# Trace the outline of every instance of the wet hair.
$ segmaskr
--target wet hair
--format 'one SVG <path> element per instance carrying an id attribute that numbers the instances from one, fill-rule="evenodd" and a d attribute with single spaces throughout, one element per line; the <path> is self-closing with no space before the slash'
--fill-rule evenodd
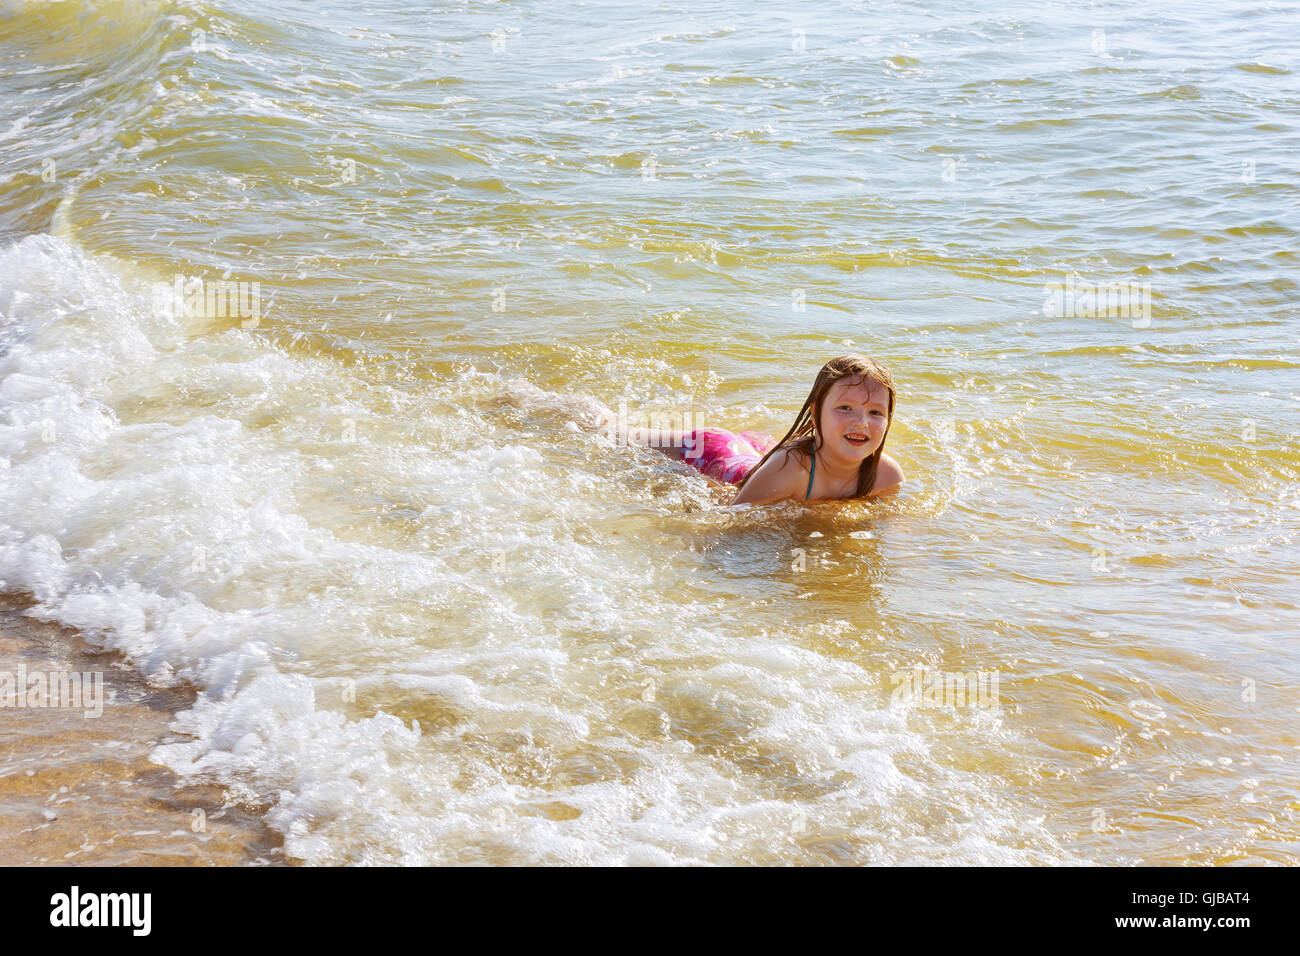
<path id="1" fill-rule="evenodd" d="M 748 480 L 773 454 L 785 447 L 800 455 L 810 464 L 819 439 L 820 419 L 823 403 L 832 385 L 840 381 L 855 385 L 873 382 L 883 386 L 888 394 L 888 415 L 885 433 L 878 448 L 860 466 L 857 488 L 852 497 L 861 497 L 869 494 L 875 482 L 895 408 L 895 391 L 890 371 L 874 359 L 857 354 L 846 354 L 831 360 L 821 368 L 809 394 L 789 431 L 749 472 L 737 488 L 742 490 Z"/>

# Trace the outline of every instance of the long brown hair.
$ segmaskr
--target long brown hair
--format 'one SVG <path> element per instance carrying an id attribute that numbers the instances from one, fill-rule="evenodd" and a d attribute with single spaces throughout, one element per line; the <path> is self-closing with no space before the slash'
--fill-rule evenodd
<path id="1" fill-rule="evenodd" d="M 883 386 L 888 391 L 888 418 L 885 432 L 878 449 L 860 465 L 857 488 L 852 498 L 868 495 L 874 484 L 894 413 L 895 391 L 890 371 L 874 359 L 857 354 L 848 354 L 832 359 L 822 367 L 792 427 L 780 441 L 769 450 L 738 486 L 738 490 L 743 488 L 751 476 L 775 453 L 785 446 L 803 456 L 807 462 L 811 462 L 817 444 L 822 405 L 832 385 L 843 379 L 859 379 L 863 382 L 871 381 Z"/>

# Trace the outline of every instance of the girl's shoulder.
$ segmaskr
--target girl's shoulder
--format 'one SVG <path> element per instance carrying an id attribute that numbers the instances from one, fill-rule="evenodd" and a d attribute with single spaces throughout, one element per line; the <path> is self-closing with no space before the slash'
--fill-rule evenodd
<path id="1" fill-rule="evenodd" d="M 757 504 L 792 498 L 802 498 L 809 473 L 810 458 L 792 443 L 774 448 L 764 461 L 751 472 L 732 504 L 750 503 Z"/>
<path id="2" fill-rule="evenodd" d="M 873 496 L 893 494 L 899 491 L 901 484 L 905 477 L 903 471 L 897 461 L 888 454 L 882 452 L 875 479 L 869 495 Z"/>
<path id="3" fill-rule="evenodd" d="M 811 472 L 813 457 L 810 444 L 801 439 L 796 439 L 783 445 L 779 445 L 772 451 L 771 456 L 766 464 L 775 464 L 776 469 L 780 472 L 795 476 L 802 476 L 805 481 Z"/>

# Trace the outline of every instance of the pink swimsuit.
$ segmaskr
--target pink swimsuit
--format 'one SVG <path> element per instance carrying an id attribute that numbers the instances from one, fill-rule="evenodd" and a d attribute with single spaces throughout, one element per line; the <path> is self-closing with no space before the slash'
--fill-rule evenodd
<path id="1" fill-rule="evenodd" d="M 737 435 L 720 428 L 701 428 L 683 434 L 683 459 L 706 475 L 729 484 L 739 484 L 776 443 L 775 439 L 763 432 L 747 431 Z"/>

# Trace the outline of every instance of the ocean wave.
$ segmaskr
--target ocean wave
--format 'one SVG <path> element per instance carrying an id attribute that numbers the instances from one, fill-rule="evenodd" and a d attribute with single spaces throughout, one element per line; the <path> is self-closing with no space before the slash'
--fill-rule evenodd
<path id="1" fill-rule="evenodd" d="M 198 697 L 173 725 L 190 739 L 157 747 L 153 757 L 186 779 L 220 782 L 231 799 L 262 809 L 294 858 L 316 863 L 447 862 L 678 863 L 819 853 L 793 842 L 774 851 L 767 829 L 786 817 L 819 816 L 810 833 L 851 843 L 873 859 L 920 860 L 940 851 L 925 808 L 935 793 L 950 801 L 961 840 L 945 858 L 1005 862 L 1066 859 L 1065 853 L 1025 845 L 1013 813 L 966 771 L 930 765 L 921 779 L 894 766 L 892 755 L 923 755 L 930 744 L 884 693 L 864 707 L 878 679 L 860 665 L 803 648 L 782 631 L 738 629 L 709 615 L 709 594 L 688 595 L 655 527 L 622 522 L 625 545 L 613 553 L 590 528 L 610 525 L 609 497 L 634 516 L 637 491 L 622 490 L 628 449 L 601 449 L 561 425 L 586 407 L 476 372 L 414 393 L 370 386 L 334 360 L 294 356 L 235 324 L 196 330 L 150 309 L 139 283 L 51 236 L 33 236 L 0 250 L 0 302 L 7 350 L 0 360 L 0 455 L 7 476 L 0 494 L 0 580 L 33 603 L 27 614 L 79 630 L 90 641 L 117 650 L 151 683 L 190 683 Z M 785 531 L 756 527 L 720 581 L 780 568 Z M 517 426 L 500 416 L 501 395 L 529 413 Z M 724 528 L 721 514 L 703 515 L 696 531 Z M 654 622 L 673 613 L 680 624 L 666 635 Z M 590 464 L 574 467 L 575 442 Z"/>

